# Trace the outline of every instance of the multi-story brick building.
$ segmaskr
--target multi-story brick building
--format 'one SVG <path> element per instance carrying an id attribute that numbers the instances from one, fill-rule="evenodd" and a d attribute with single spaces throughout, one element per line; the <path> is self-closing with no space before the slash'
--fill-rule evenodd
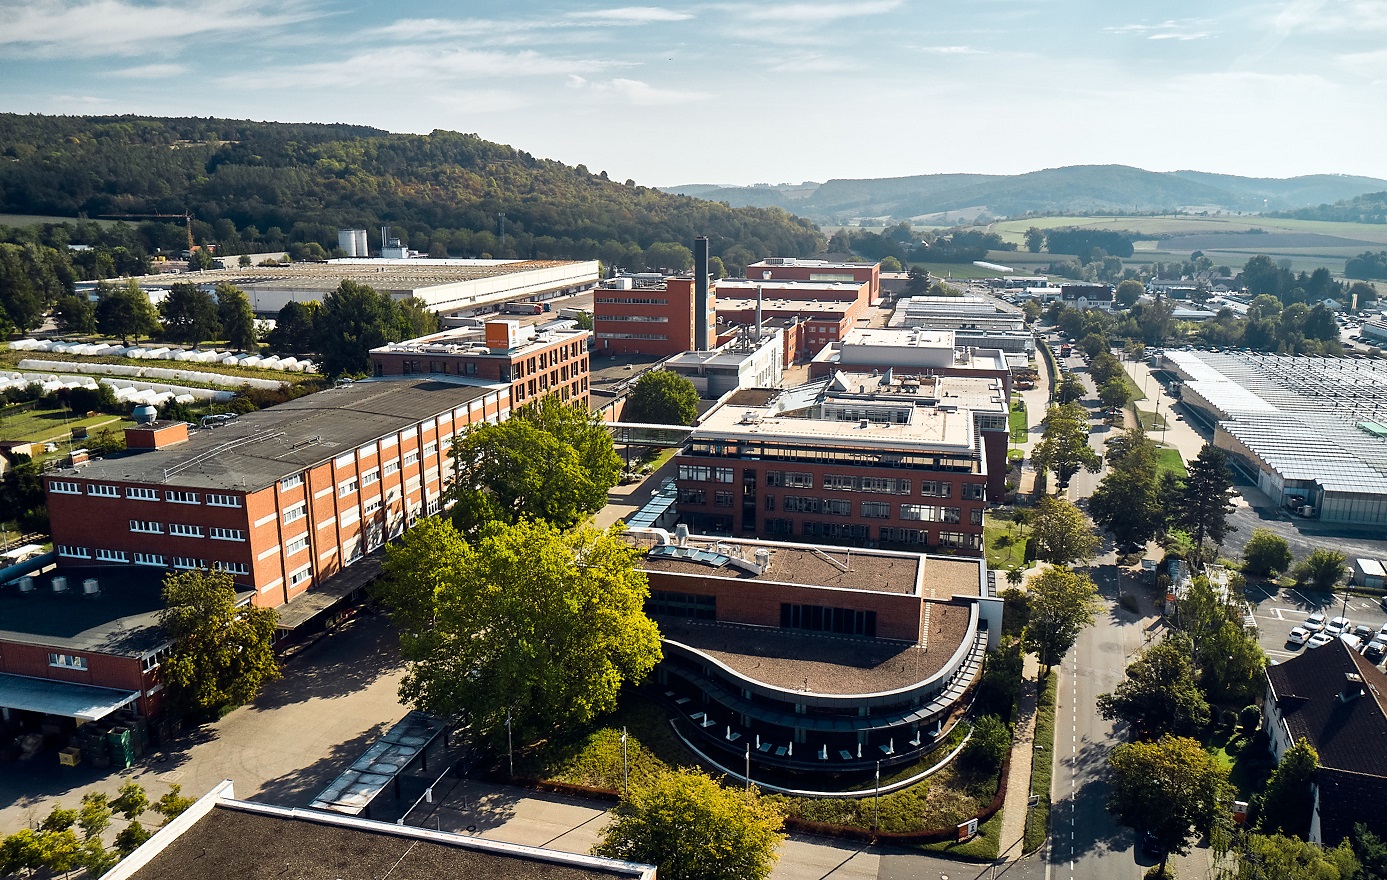
<path id="1" fill-rule="evenodd" d="M 808 259 L 774 257 L 746 266 L 746 278 L 752 281 L 794 281 L 840 283 L 868 283 L 868 305 L 874 304 L 880 295 L 880 263 L 850 263 Z"/>
<path id="2" fill-rule="evenodd" d="M 799 538 L 864 546 L 931 548 L 981 556 L 984 506 L 990 491 L 1000 494 L 1004 477 L 1008 410 L 1001 383 L 989 379 L 899 376 L 888 370 L 883 374 L 845 373 L 782 392 L 759 389 L 740 391 L 702 417 L 687 446 L 677 457 L 678 514 L 692 529 L 711 533 L 777 539 Z"/>
<path id="3" fill-rule="evenodd" d="M 811 357 L 825 346 L 843 339 L 869 310 L 868 282 L 840 283 L 781 281 L 755 282 L 739 279 L 725 279 L 717 283 L 717 318 L 722 331 L 737 325 L 750 325 L 758 321 L 790 320 L 787 329 L 796 338 L 786 341 L 786 349 Z"/>
<path id="4" fill-rule="evenodd" d="M 428 374 L 465 377 L 510 384 L 511 401 L 516 408 L 546 394 L 556 393 L 562 402 L 588 405 L 590 390 L 589 331 L 578 329 L 542 329 L 510 319 L 487 321 L 483 328 L 459 328 L 384 346 L 369 351 L 375 376 L 405 376 Z"/>
<path id="5" fill-rule="evenodd" d="M 454 436 L 476 422 L 504 420 L 511 410 L 511 386 L 460 377 L 370 380 L 314 394 L 248 415 L 219 428 L 188 431 L 184 423 L 154 423 L 129 429 L 131 452 L 52 473 L 46 477 L 47 501 L 59 568 L 101 566 L 166 570 L 211 568 L 232 572 L 238 587 L 252 591 L 255 605 L 276 607 L 305 594 L 402 531 L 417 516 L 438 511 L 451 475 L 450 445 Z"/>
<path id="6" fill-rule="evenodd" d="M 710 291 L 707 295 L 706 335 L 701 341 L 698 337 L 697 305 L 698 293 L 695 275 L 665 276 L 659 273 L 643 273 L 632 275 L 621 275 L 601 283 L 594 293 L 594 325 L 595 349 L 598 353 L 667 356 L 686 351 L 711 349 L 716 345 L 716 295 Z"/>
<path id="7" fill-rule="evenodd" d="M 854 328 L 840 340 L 822 347 L 811 357 L 810 378 L 825 378 L 839 371 L 883 371 L 891 369 L 902 375 L 930 376 L 952 376 L 994 379 L 1000 382 L 1008 396 L 1011 391 L 1011 373 L 1004 354 L 1000 349 L 959 344 L 959 331 L 879 328 Z"/>
<path id="8" fill-rule="evenodd" d="M 916 761 L 938 746 L 957 714 L 958 702 L 979 674 L 985 649 L 999 642 L 1002 606 L 991 590 L 984 561 L 880 550 L 833 551 L 808 544 L 670 535 L 658 529 L 634 529 L 630 539 L 645 552 L 638 564 L 650 581 L 647 611 L 660 622 L 665 657 L 657 668 L 655 687 L 689 721 L 675 728 L 696 749 L 733 768 L 748 759 L 760 766 L 833 773 L 867 772 L 879 762 L 889 765 Z"/>

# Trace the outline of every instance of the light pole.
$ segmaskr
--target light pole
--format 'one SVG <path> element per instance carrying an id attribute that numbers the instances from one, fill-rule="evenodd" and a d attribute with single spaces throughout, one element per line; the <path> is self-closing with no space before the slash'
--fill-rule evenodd
<path id="1" fill-rule="evenodd" d="M 506 721 L 508 745 L 508 753 L 509 773 L 512 778 L 514 777 L 513 752 L 512 723 L 511 711 L 508 707 L 507 712 Z"/>

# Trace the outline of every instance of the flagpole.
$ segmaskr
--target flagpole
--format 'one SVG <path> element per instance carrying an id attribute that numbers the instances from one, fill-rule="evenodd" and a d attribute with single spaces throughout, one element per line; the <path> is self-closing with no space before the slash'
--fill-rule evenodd
<path id="1" fill-rule="evenodd" d="M 513 749 L 512 724 L 511 712 L 508 707 L 506 720 L 508 744 L 508 755 L 510 776 L 514 778 Z"/>

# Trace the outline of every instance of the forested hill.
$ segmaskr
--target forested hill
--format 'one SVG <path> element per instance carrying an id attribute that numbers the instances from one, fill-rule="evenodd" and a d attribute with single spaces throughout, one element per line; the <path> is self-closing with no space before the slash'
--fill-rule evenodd
<path id="1" fill-rule="evenodd" d="M 598 258 L 615 265 L 640 269 L 646 249 L 664 241 L 689 246 L 696 235 L 709 235 L 711 250 L 733 269 L 769 255 L 805 256 L 820 249 L 824 241 L 813 224 L 775 208 L 738 208 L 625 183 L 466 134 L 438 130 L 429 135 L 402 135 L 361 126 L 273 123 L 197 118 L 70 117 L 0 114 L 0 213 L 98 217 L 119 214 L 193 214 L 198 242 L 218 242 L 224 252 L 281 250 L 295 243 L 335 248 L 338 228 L 376 229 L 385 223 L 413 249 L 453 257 Z M 184 235 L 181 222 L 161 225 L 174 244 Z M 505 212 L 504 242 L 498 215 Z"/>
<path id="2" fill-rule="evenodd" d="M 1261 212 L 1269 210 L 1290 210 L 1341 200 L 1387 188 L 1387 180 L 1343 175 L 1311 175 L 1285 179 L 1240 177 L 1192 171 L 1154 172 L 1122 165 L 1089 165 L 1054 168 L 1014 175 L 934 174 L 882 179 L 835 179 L 822 183 L 782 184 L 777 186 L 721 187 L 699 184 L 666 188 L 670 191 L 741 205 L 777 206 L 825 224 L 857 217 L 886 217 L 898 220 L 946 214 L 951 223 L 956 216 L 1017 216 L 1032 213 L 1134 212 L 1147 213 L 1180 209 Z"/>
<path id="3" fill-rule="evenodd" d="M 1382 224 L 1387 222 L 1387 191 L 1368 193 L 1332 204 L 1325 204 L 1282 213 L 1278 215 L 1297 219 L 1371 223 Z"/>

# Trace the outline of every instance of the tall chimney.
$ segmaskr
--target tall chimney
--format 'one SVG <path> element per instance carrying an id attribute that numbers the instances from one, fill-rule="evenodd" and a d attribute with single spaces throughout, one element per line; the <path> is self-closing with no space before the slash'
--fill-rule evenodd
<path id="1" fill-rule="evenodd" d="M 705 236 L 699 236 L 694 239 L 694 346 L 694 351 L 704 351 L 708 349 L 708 338 L 709 328 L 708 324 L 709 270 L 709 239 Z"/>
<path id="2" fill-rule="evenodd" d="M 758 344 L 762 339 L 762 323 L 763 321 L 762 312 L 763 290 L 762 285 L 756 285 L 756 291 L 757 295 L 756 300 L 755 327 L 755 337 Z"/>

